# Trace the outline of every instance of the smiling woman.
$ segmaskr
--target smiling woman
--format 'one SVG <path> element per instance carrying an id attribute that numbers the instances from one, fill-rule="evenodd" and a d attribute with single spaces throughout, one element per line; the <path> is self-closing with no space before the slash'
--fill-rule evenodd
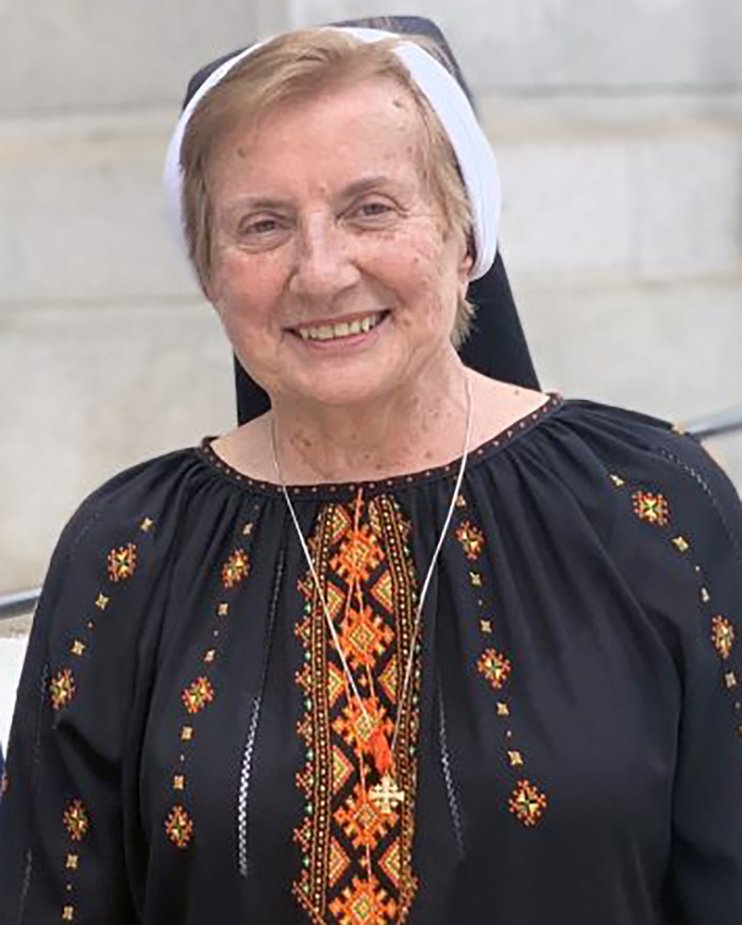
<path id="1" fill-rule="evenodd" d="M 698 445 L 661 422 L 588 402 L 566 401 L 474 373 L 458 351 L 471 320 L 470 283 L 489 272 L 496 255 L 499 188 L 494 158 L 460 85 L 426 45 L 379 30 L 326 28 L 283 35 L 226 59 L 198 84 L 178 123 L 166 161 L 166 191 L 199 280 L 243 366 L 270 396 L 270 410 L 227 434 L 123 472 L 85 501 L 60 539 L 37 613 L 17 703 L 0 824 L 0 924 L 72 921 L 126 925 L 251 922 L 374 925 L 497 921 L 503 925 L 737 925 L 742 919 L 742 658 L 742 509 L 729 482 Z"/>

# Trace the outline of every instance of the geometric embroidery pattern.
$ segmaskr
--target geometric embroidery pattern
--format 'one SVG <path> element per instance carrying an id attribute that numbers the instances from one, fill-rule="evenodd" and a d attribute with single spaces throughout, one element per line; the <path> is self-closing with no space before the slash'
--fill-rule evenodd
<path id="1" fill-rule="evenodd" d="M 172 843 L 177 847 L 182 849 L 188 847 L 192 838 L 194 828 L 193 823 L 185 809 L 180 805 L 175 805 L 169 814 L 165 823 L 165 830 Z"/>
<path id="2" fill-rule="evenodd" d="M 512 667 L 510 662 L 505 656 L 493 649 L 488 649 L 484 651 L 477 664 L 477 668 L 482 675 L 491 685 L 495 690 L 499 690 L 503 687 L 511 673 Z"/>
<path id="3" fill-rule="evenodd" d="M 508 799 L 508 807 L 513 816 L 525 826 L 530 828 L 538 824 L 544 815 L 548 802 L 546 794 L 530 781 L 513 777 L 518 781 Z M 476 664 L 477 671 L 494 691 L 500 692 L 508 681 L 512 672 L 512 664 L 509 658 L 495 647 L 489 647 L 482 650 Z M 491 616 L 495 604 L 476 564 L 467 567 L 469 582 L 479 610 L 474 616 L 481 636 L 492 637 L 494 622 Z M 504 740 L 503 757 L 512 774 L 523 775 L 525 768 L 524 753 L 513 745 L 512 710 L 508 701 L 500 699 L 495 702 L 495 714 L 500 722 Z M 475 564 L 485 552 L 485 538 L 481 529 L 468 519 L 461 522 L 456 530 L 455 535 L 467 560 Z M 468 509 L 466 498 L 460 494 L 456 508 Z"/>
<path id="4" fill-rule="evenodd" d="M 641 520 L 657 526 L 666 526 L 670 520 L 670 515 L 669 506 L 666 500 L 662 494 L 657 494 L 640 490 L 635 492 L 632 496 L 634 511 L 637 516 Z"/>
<path id="5" fill-rule="evenodd" d="M 249 559 L 246 552 L 242 549 L 236 549 L 231 554 L 223 566 L 221 575 L 223 586 L 227 589 L 232 589 L 238 586 L 248 575 L 250 566 Z"/>
<path id="6" fill-rule="evenodd" d="M 78 842 L 82 841 L 89 829 L 89 819 L 87 811 L 82 801 L 78 799 L 72 801 L 65 810 L 63 817 L 64 824 L 69 836 L 73 841 Z"/>
<path id="7" fill-rule="evenodd" d="M 640 489 L 633 492 L 631 496 L 634 512 L 640 519 L 657 526 L 664 527 L 670 523 L 670 511 L 668 502 L 662 494 L 645 491 Z M 711 618 L 710 637 L 713 646 L 722 663 L 728 662 L 737 641 L 737 631 L 733 622 L 724 616 L 717 614 Z M 691 564 L 698 583 L 698 598 L 705 608 L 713 599 L 704 575 L 704 570 L 700 564 Z M 667 539 L 681 555 L 687 558 L 693 544 L 686 535 L 672 536 L 668 531 Z M 722 674 L 722 683 L 728 692 L 736 692 L 739 682 L 736 672 L 725 665 Z M 612 474 L 611 479 L 618 488 L 624 488 L 626 481 Z M 736 700 L 734 712 L 739 713 L 742 705 Z"/>
<path id="8" fill-rule="evenodd" d="M 482 554 L 484 547 L 484 536 L 481 530 L 468 521 L 464 521 L 457 529 L 455 534 L 468 560 L 475 560 Z"/>
<path id="9" fill-rule="evenodd" d="M 351 503 L 330 503 L 321 508 L 308 544 L 339 642 L 366 709 L 362 709 L 346 681 L 310 571 L 297 583 L 305 605 L 295 629 L 306 658 L 295 679 L 303 694 L 304 710 L 296 728 L 304 750 L 304 762 L 295 779 L 304 800 L 304 815 L 293 836 L 302 856 L 301 872 L 291 887 L 299 904 L 314 924 L 330 921 L 355 925 L 389 925 L 406 919 L 418 886 L 412 864 L 417 773 L 415 753 L 419 729 L 420 651 L 416 646 L 413 671 L 394 745 L 394 779 L 404 792 L 404 799 L 387 807 L 373 793 L 380 782 L 373 756 L 380 729 L 390 745 L 398 714 L 396 678 L 403 677 L 410 657 L 415 616 L 416 575 L 409 546 L 410 526 L 392 497 L 382 495 L 365 500 L 361 491 Z"/>
<path id="10" fill-rule="evenodd" d="M 73 673 L 70 669 L 62 669 L 49 681 L 49 692 L 53 710 L 58 711 L 67 706 L 72 700 L 76 692 L 76 685 Z"/>
<path id="11" fill-rule="evenodd" d="M 208 678 L 201 676 L 196 679 L 190 686 L 183 691 L 181 696 L 184 706 L 189 714 L 195 714 L 199 712 L 214 700 L 215 694 L 212 684 Z"/>
<path id="12" fill-rule="evenodd" d="M 133 543 L 129 543 L 124 546 L 112 549 L 108 555 L 108 575 L 111 581 L 115 583 L 127 580 L 132 577 L 136 569 L 137 561 L 137 546 Z"/>
<path id="13" fill-rule="evenodd" d="M 548 803 L 546 795 L 540 791 L 538 787 L 527 780 L 520 780 L 512 794 L 509 801 L 509 809 L 526 827 L 533 827 L 538 823 L 546 810 Z"/>
<path id="14" fill-rule="evenodd" d="M 734 626 L 729 620 L 722 616 L 715 616 L 712 621 L 712 641 L 715 648 L 720 657 L 725 660 L 729 658 L 736 639 L 736 634 Z"/>

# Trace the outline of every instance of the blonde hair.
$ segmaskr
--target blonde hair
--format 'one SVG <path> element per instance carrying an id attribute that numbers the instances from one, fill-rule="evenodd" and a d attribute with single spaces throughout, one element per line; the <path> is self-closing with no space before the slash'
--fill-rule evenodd
<path id="1" fill-rule="evenodd" d="M 183 175 L 182 198 L 184 228 L 189 254 L 203 289 L 207 290 L 213 268 L 213 213 L 209 187 L 209 167 L 215 151 L 237 122 L 254 122 L 282 104 L 310 98 L 323 89 L 376 77 L 393 79 L 412 96 L 421 118 L 425 141 L 421 153 L 424 178 L 440 205 L 450 230 L 463 236 L 469 247 L 473 247 L 471 208 L 452 146 L 434 110 L 394 51 L 398 40 L 393 38 L 367 43 L 341 30 L 324 28 L 299 30 L 273 39 L 242 60 L 199 102 L 189 120 L 182 142 L 180 158 Z M 467 338 L 475 307 L 463 297 L 459 302 L 451 338 L 457 348 Z M 450 66 L 435 43 L 424 37 L 412 37 L 446 66 Z"/>

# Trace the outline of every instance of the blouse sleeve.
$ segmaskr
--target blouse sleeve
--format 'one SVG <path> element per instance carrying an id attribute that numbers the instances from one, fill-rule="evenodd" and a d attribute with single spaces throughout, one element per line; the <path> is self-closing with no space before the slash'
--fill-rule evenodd
<path id="1" fill-rule="evenodd" d="M 137 730 L 137 695 L 147 663 L 147 637 L 152 634 L 142 617 L 154 608 L 157 569 L 152 561 L 160 527 L 155 514 L 145 509 L 141 491 L 131 490 L 130 479 L 120 477 L 88 500 L 68 524 L 54 553 L 34 622 L 17 696 L 0 807 L 0 925 L 34 925 L 62 921 L 116 925 L 130 925 L 137 921 L 128 886 L 125 830 L 134 824 L 126 794 L 136 790 L 127 776 L 125 757 Z"/>
<path id="2" fill-rule="evenodd" d="M 663 433 L 650 463 L 645 460 L 636 472 L 610 474 L 622 500 L 625 518 L 633 524 L 624 542 L 638 596 L 657 621 L 658 631 L 666 636 L 678 669 L 681 708 L 677 736 L 669 887 L 678 910 L 678 921 L 688 925 L 738 925 L 742 920 L 742 506 L 733 485 L 694 439 Z"/>

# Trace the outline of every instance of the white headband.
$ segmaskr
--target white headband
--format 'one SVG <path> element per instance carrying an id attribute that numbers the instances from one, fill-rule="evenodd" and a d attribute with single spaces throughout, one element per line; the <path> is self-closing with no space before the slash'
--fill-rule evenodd
<path id="1" fill-rule="evenodd" d="M 450 141 L 457 159 L 471 207 L 476 254 L 470 277 L 472 281 L 484 276 L 494 263 L 497 251 L 497 237 L 501 205 L 501 190 L 498 170 L 493 151 L 459 82 L 446 68 L 420 46 L 410 41 L 401 40 L 394 50 L 437 115 Z M 238 63 L 264 45 L 264 41 L 243 50 L 217 67 L 199 87 L 183 109 L 168 146 L 164 172 L 164 184 L 168 209 L 178 240 L 186 251 L 182 202 L 183 174 L 181 164 L 181 147 L 187 125 L 197 105 Z M 382 30 L 348 27 L 341 27 L 342 31 L 369 43 L 399 36 Z"/>

